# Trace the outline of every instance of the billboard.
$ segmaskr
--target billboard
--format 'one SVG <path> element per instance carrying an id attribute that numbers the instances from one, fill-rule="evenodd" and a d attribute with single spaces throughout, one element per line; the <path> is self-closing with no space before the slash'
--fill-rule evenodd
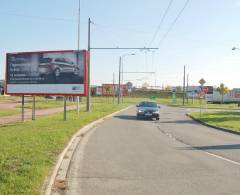
<path id="1" fill-rule="evenodd" d="M 87 77 L 87 59 L 88 53 L 84 50 L 80 51 L 70 50 L 63 51 L 53 51 L 31 52 L 12 53 L 8 53 L 6 57 L 6 93 L 12 95 L 54 95 L 85 96 L 87 93 L 86 85 Z"/>
<path id="2" fill-rule="evenodd" d="M 105 96 L 111 96 L 116 95 L 114 96 L 118 95 L 118 91 L 119 85 L 117 84 L 102 84 L 102 95 Z M 125 85 L 120 85 L 120 94 L 124 96 L 128 95 L 128 89 L 127 85 L 123 84 Z"/>
<path id="3" fill-rule="evenodd" d="M 116 95 L 118 88 L 118 86 L 113 84 L 102 84 L 102 95 L 105 96 L 111 96 Z"/>

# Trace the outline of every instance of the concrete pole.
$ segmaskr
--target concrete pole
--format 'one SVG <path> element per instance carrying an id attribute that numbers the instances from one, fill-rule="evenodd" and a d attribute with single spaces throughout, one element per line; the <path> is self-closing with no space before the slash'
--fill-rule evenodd
<path id="1" fill-rule="evenodd" d="M 88 50 L 89 54 L 88 59 L 88 75 L 87 90 L 87 95 L 86 110 L 88 112 L 90 112 L 90 105 L 91 107 L 90 102 L 91 95 L 90 80 L 90 54 L 91 46 L 90 48 L 91 40 L 90 36 L 91 34 L 91 20 L 89 17 L 88 22 Z"/>
<path id="2" fill-rule="evenodd" d="M 35 96 L 31 97 L 33 98 L 32 101 L 32 120 L 35 120 L 35 107 L 36 101 L 35 100 Z"/>
<path id="3" fill-rule="evenodd" d="M 66 106 L 66 99 L 67 99 L 65 95 L 64 100 L 64 121 L 68 120 L 67 119 L 67 114 L 66 111 L 67 113 Z"/>
<path id="4" fill-rule="evenodd" d="M 184 70 L 183 83 L 183 105 L 185 105 L 185 64 L 184 66 Z"/>
<path id="5" fill-rule="evenodd" d="M 23 123 L 25 119 L 24 114 L 24 102 L 25 104 L 24 99 L 24 94 L 22 97 L 22 106 L 21 119 Z"/>
<path id="6" fill-rule="evenodd" d="M 119 62 L 119 77 L 118 90 L 118 104 L 120 104 L 120 98 L 121 88 L 120 90 L 121 84 L 121 62 L 122 60 L 120 55 Z"/>

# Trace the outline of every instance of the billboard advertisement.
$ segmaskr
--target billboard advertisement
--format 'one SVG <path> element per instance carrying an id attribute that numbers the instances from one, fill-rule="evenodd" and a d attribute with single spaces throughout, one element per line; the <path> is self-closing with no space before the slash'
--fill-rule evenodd
<path id="1" fill-rule="evenodd" d="M 114 96 L 118 95 L 118 88 L 119 88 L 118 84 L 102 84 L 102 95 L 105 96 L 111 96 L 116 95 Z M 128 89 L 127 85 L 120 85 L 120 94 L 124 96 L 128 95 Z"/>
<path id="2" fill-rule="evenodd" d="M 53 51 L 31 52 L 12 53 L 8 53 L 6 57 L 6 93 L 12 95 L 71 95 L 84 96 L 87 92 L 86 85 L 87 77 L 86 79 L 87 71 L 87 59 L 88 53 L 84 50 L 80 51 L 68 50 L 63 51 Z"/>
<path id="3" fill-rule="evenodd" d="M 117 89 L 118 89 L 117 85 L 109 84 L 102 84 L 102 95 L 105 96 L 112 96 L 117 94 Z"/>

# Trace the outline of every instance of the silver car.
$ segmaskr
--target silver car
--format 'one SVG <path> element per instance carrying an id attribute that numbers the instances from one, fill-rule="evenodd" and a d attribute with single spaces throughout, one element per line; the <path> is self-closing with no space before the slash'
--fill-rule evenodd
<path id="1" fill-rule="evenodd" d="M 52 73 L 57 77 L 58 77 L 63 73 L 72 73 L 75 75 L 79 75 L 79 69 L 78 65 L 73 62 L 67 58 L 42 58 L 39 65 L 38 72 L 39 70 L 40 75 L 45 75 L 52 74 Z"/>

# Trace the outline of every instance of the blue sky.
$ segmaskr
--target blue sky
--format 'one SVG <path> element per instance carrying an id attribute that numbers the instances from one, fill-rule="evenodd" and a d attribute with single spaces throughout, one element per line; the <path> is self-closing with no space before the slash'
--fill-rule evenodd
<path id="1" fill-rule="evenodd" d="M 148 82 L 153 85 L 182 85 L 183 66 L 186 65 L 190 84 L 198 85 L 198 81 L 203 77 L 207 81 L 207 85 L 218 85 L 222 82 L 231 88 L 240 86 L 240 50 L 235 52 L 230 49 L 234 46 L 240 46 L 240 0 L 191 0 L 174 27 L 163 42 L 159 42 L 187 0 L 174 0 L 163 24 L 152 46 L 160 49 L 154 52 L 130 51 L 92 51 L 91 70 L 92 84 L 111 83 L 114 71 L 117 78 L 119 56 L 128 53 L 135 53 L 135 56 L 127 56 L 124 60 L 124 67 L 126 71 L 156 71 L 155 75 L 143 74 L 129 74 L 124 76 L 126 81 L 130 80 L 136 85 L 140 85 L 144 82 Z M 5 52 L 50 50 L 77 49 L 77 22 L 78 0 L 20 0 L 0 0 L 0 7 L 0 78 L 4 78 L 5 68 Z M 81 0 L 81 16 L 80 47 L 83 49 L 87 47 L 87 20 L 90 16 L 94 23 L 92 27 L 92 47 L 141 47 L 148 46 L 170 0 L 126 0 L 116 1 L 104 0 L 100 1 L 94 0 Z"/>

